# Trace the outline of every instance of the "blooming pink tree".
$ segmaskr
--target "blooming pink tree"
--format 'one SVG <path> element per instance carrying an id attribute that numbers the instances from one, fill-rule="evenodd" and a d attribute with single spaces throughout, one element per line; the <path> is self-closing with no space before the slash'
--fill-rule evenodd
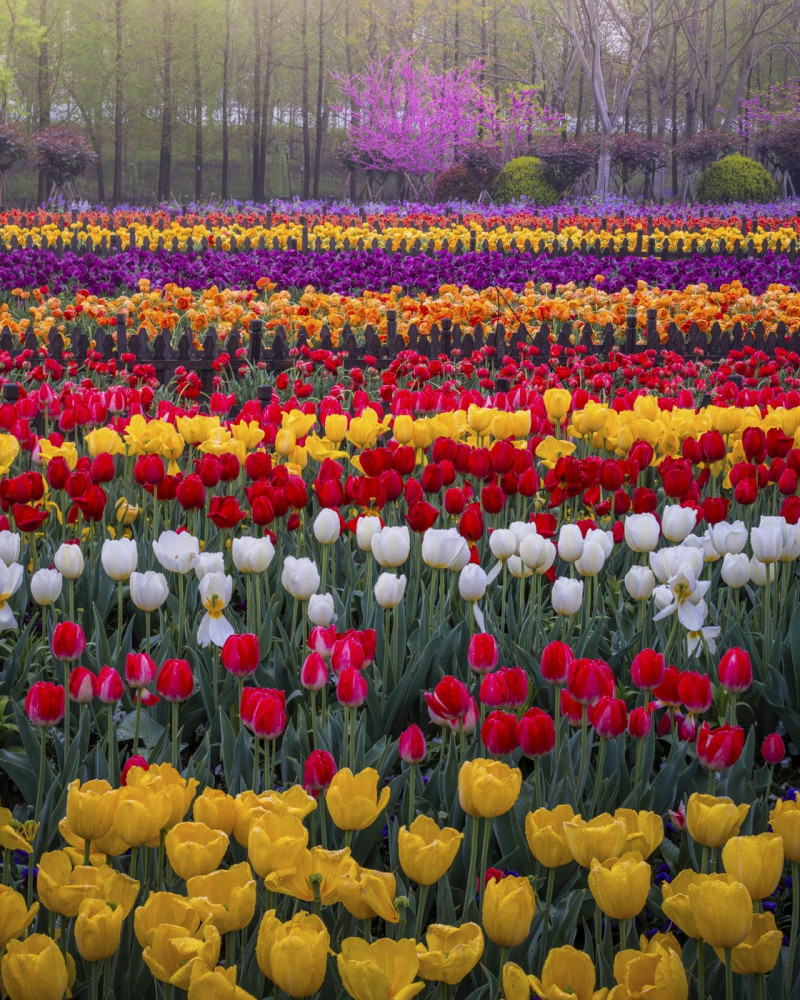
<path id="1" fill-rule="evenodd" d="M 542 106 L 535 91 L 527 90 L 510 96 L 506 106 L 500 106 L 480 86 L 481 65 L 478 61 L 440 73 L 433 72 L 428 63 L 418 63 L 411 52 L 401 52 L 398 56 L 370 62 L 363 72 L 349 77 L 334 74 L 334 79 L 344 98 L 348 120 L 348 161 L 372 174 L 399 174 L 417 196 L 421 187 L 430 195 L 433 178 L 479 144 L 485 144 L 501 152 L 504 158 L 519 155 L 534 136 L 546 131 L 556 131 L 564 125 L 562 119 Z"/>

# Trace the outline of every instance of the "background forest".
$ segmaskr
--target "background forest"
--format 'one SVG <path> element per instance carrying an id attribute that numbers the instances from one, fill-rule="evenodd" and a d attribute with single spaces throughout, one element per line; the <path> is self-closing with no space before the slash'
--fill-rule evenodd
<path id="1" fill-rule="evenodd" d="M 653 197 L 680 195 L 687 162 L 674 149 L 705 130 L 732 131 L 748 100 L 797 75 L 800 58 L 800 0 L 2 0 L 0 7 L 0 112 L 29 136 L 52 123 L 68 123 L 84 133 L 97 153 L 96 162 L 77 184 L 80 197 L 103 203 L 282 198 L 362 198 L 368 193 L 363 172 L 349 170 L 344 126 L 355 111 L 333 76 L 354 77 L 370 64 L 405 51 L 437 73 L 481 60 L 480 83 L 500 106 L 522 88 L 536 87 L 548 109 L 563 114 L 568 138 L 629 134 L 662 142 L 666 152 L 651 180 Z M 47 198 L 46 178 L 33 167 L 13 170 L 6 180 L 5 201 L 29 205 Z M 611 191 L 628 178 L 611 175 Z M 384 186 L 384 198 L 404 192 Z"/>

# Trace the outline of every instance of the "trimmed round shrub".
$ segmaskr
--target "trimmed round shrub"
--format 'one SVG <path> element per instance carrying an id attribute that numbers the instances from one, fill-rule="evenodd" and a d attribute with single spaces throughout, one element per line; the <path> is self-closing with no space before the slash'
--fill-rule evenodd
<path id="1" fill-rule="evenodd" d="M 775 198 L 777 194 L 776 186 L 766 168 L 759 163 L 739 154 L 731 154 L 711 165 L 701 175 L 697 189 L 698 201 L 709 203 L 726 203 L 742 201 L 767 202 Z"/>
<path id="2" fill-rule="evenodd" d="M 546 179 L 544 167 L 537 157 L 524 156 L 515 158 L 507 163 L 493 183 L 490 192 L 494 201 L 503 204 L 519 200 L 531 201 L 538 205 L 552 205 L 558 203 L 559 195 L 556 189 Z"/>
<path id="3" fill-rule="evenodd" d="M 458 201 L 477 202 L 485 185 L 481 181 L 479 177 L 464 164 L 453 164 L 437 176 L 435 186 L 435 201 L 440 202 L 451 202 Z"/>

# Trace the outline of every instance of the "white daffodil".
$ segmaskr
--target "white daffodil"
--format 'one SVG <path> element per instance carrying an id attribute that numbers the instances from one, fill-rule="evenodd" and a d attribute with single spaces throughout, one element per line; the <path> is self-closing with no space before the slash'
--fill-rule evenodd
<path id="1" fill-rule="evenodd" d="M 224 573 L 210 572 L 200 581 L 198 589 L 201 600 L 206 612 L 199 625 L 197 636 L 198 645 L 205 648 L 212 643 L 219 647 L 223 646 L 228 637 L 234 633 L 234 628 L 224 616 L 224 611 L 230 602 L 232 594 L 232 577 Z"/>
<path id="2" fill-rule="evenodd" d="M 707 646 L 710 653 L 713 654 L 716 652 L 716 639 L 720 636 L 721 628 L 718 626 L 704 626 L 701 629 L 687 632 L 687 653 L 690 657 L 701 645 Z"/>
<path id="3" fill-rule="evenodd" d="M 670 578 L 667 585 L 672 596 L 670 601 L 655 614 L 653 620 L 657 622 L 676 613 L 681 624 L 689 631 L 697 631 L 701 629 L 706 618 L 708 610 L 704 597 L 710 586 L 710 581 L 699 581 L 691 568 L 684 566 Z M 659 594 L 663 594 L 662 588 L 657 588 Z"/>

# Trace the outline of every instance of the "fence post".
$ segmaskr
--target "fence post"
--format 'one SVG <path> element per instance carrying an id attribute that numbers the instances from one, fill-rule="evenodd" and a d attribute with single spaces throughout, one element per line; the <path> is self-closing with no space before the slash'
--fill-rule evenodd
<path id="1" fill-rule="evenodd" d="M 626 330 L 626 353 L 631 354 L 635 352 L 636 348 L 636 316 L 635 312 L 629 312 L 627 315 Z"/>
<path id="2" fill-rule="evenodd" d="M 253 319 L 250 324 L 249 359 L 252 365 L 257 365 L 261 359 L 262 337 L 263 322 L 259 319 Z"/>
<path id="3" fill-rule="evenodd" d="M 117 347 L 117 359 L 119 364 L 122 364 L 122 355 L 127 352 L 127 313 L 123 311 L 117 313 L 116 319 Z"/>

